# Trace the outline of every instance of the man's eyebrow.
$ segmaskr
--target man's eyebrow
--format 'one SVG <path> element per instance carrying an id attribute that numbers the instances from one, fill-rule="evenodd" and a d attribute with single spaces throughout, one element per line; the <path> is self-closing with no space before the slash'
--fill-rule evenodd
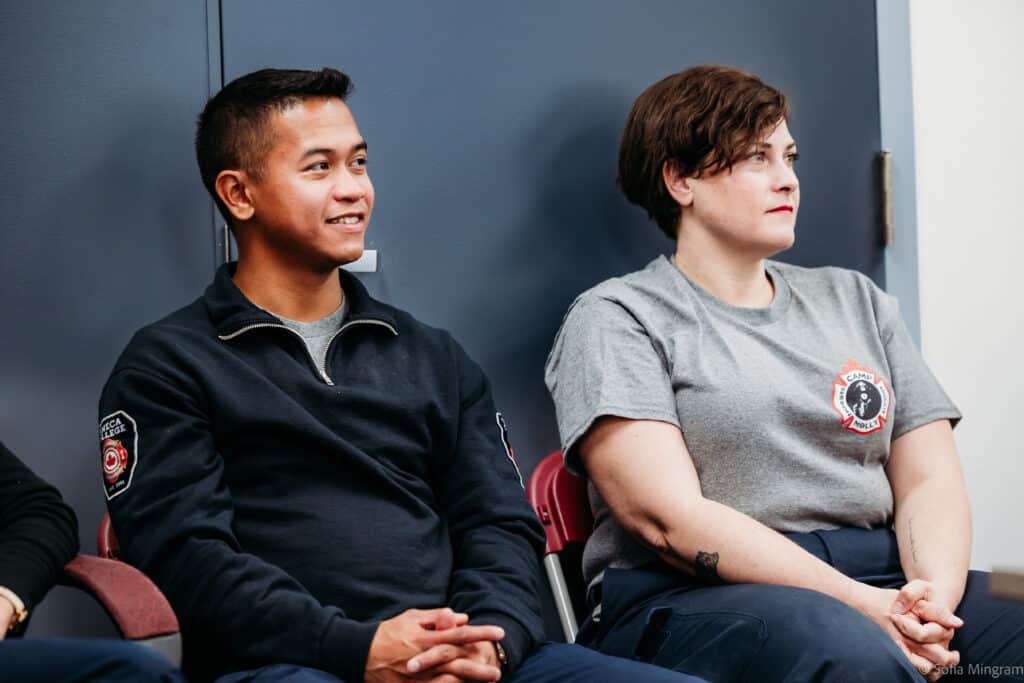
<path id="1" fill-rule="evenodd" d="M 307 149 L 299 159 L 305 159 L 312 156 L 321 155 L 329 156 L 335 154 L 336 150 L 333 148 L 323 147 Z M 350 154 L 359 151 L 363 151 L 367 150 L 367 143 L 364 141 L 360 141 L 352 146 L 349 152 Z"/>

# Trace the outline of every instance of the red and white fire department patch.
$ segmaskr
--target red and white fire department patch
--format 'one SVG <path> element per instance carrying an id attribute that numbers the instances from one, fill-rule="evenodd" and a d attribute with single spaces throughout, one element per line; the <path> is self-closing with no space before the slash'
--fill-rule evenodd
<path id="1" fill-rule="evenodd" d="M 127 468 L 128 452 L 124 447 L 119 440 L 107 438 L 102 440 L 101 445 L 103 464 L 103 472 L 104 478 L 108 484 L 115 483 Z"/>
<path id="2" fill-rule="evenodd" d="M 135 420 L 123 411 L 117 411 L 100 420 L 100 439 L 101 461 L 105 493 L 108 500 L 124 492 L 130 486 L 138 455 L 138 434 Z"/>
<path id="3" fill-rule="evenodd" d="M 891 393 L 884 379 L 875 372 L 857 364 L 854 360 L 849 360 L 846 365 L 838 374 L 839 381 L 832 381 L 832 405 L 841 418 L 841 423 L 847 430 L 862 434 L 868 434 L 882 429 L 889 419 L 891 402 Z"/>

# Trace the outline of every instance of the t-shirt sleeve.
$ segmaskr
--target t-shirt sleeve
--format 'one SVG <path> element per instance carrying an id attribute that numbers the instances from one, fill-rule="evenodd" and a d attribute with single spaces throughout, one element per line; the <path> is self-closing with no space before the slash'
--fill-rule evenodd
<path id="1" fill-rule="evenodd" d="M 941 419 L 948 419 L 954 428 L 963 417 L 927 365 L 918 347 L 912 338 L 900 314 L 897 299 L 879 291 L 879 298 L 876 304 L 880 331 L 891 375 L 892 391 L 895 398 L 895 411 L 892 435 L 893 441 L 916 428 Z"/>
<path id="2" fill-rule="evenodd" d="M 606 416 L 664 421 L 680 427 L 673 393 L 665 360 L 636 316 L 619 303 L 602 298 L 586 296 L 576 300 L 567 313 L 546 363 L 545 380 L 554 402 L 563 452 L 570 470 L 582 474 L 582 465 L 573 447 L 599 417 Z"/>

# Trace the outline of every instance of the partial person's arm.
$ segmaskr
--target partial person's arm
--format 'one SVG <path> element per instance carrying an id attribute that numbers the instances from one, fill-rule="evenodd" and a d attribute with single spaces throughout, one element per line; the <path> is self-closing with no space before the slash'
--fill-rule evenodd
<path id="1" fill-rule="evenodd" d="M 74 557 L 79 547 L 77 521 L 71 508 L 64 502 L 56 489 L 38 477 L 1 443 L 0 446 L 0 586 L 15 595 L 29 612 L 34 608 L 60 577 L 63 566 Z M 0 640 L 6 635 L 14 607 L 10 600 L 0 596 Z"/>
<path id="2" fill-rule="evenodd" d="M 115 373 L 107 383 L 100 402 L 100 418 L 114 415 L 132 430 L 110 435 L 128 449 L 128 468 L 118 476 L 130 484 L 108 499 L 108 506 L 124 559 L 146 573 L 166 595 L 181 622 L 186 649 L 195 652 L 223 650 L 254 667 L 284 661 L 327 670 L 347 680 L 362 680 L 370 645 L 379 624 L 352 621 L 340 608 L 322 605 L 294 578 L 280 568 L 243 551 L 233 531 L 234 509 L 230 492 L 224 481 L 224 463 L 216 448 L 201 392 L 184 374 L 170 376 L 129 368 Z"/>
<path id="3" fill-rule="evenodd" d="M 930 583 L 933 589 L 928 598 L 954 611 L 963 596 L 969 564 L 972 533 L 971 514 L 962 472 L 949 420 L 939 420 L 916 428 L 901 436 L 893 442 L 886 470 L 892 488 L 895 507 L 895 527 L 903 570 L 908 580 L 920 579 Z"/>
<path id="4" fill-rule="evenodd" d="M 519 470 L 513 458 L 504 419 L 496 411 L 489 383 L 480 368 L 461 349 L 456 347 L 460 401 L 457 438 L 453 455 L 438 477 L 438 499 L 443 515 L 448 521 L 454 557 L 454 567 L 449 589 L 449 606 L 456 611 L 469 614 L 471 623 L 501 626 L 505 633 L 501 643 L 508 660 L 506 674 L 512 671 L 543 637 L 543 623 L 540 614 L 540 558 L 543 548 L 543 531 L 526 498 Z M 488 642 L 482 651 L 493 664 L 494 648 Z"/>
<path id="5" fill-rule="evenodd" d="M 933 660 L 909 651 L 904 636 L 888 616 L 898 591 L 874 588 L 851 579 L 766 526 L 737 510 L 702 497 L 699 479 L 679 428 L 667 423 L 605 416 L 596 421 L 577 446 L 585 469 L 619 523 L 672 567 L 709 582 L 778 584 L 814 590 L 833 597 L 862 612 L 886 631 L 921 671 L 930 670 L 932 663 L 952 664 L 947 651 L 937 646 L 931 647 Z"/>

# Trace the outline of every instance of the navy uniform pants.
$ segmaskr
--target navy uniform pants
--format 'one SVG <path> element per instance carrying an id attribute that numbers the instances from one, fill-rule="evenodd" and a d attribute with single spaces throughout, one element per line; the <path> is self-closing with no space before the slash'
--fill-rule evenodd
<path id="1" fill-rule="evenodd" d="M 705 683 L 699 678 L 651 665 L 604 655 L 578 645 L 548 644 L 540 647 L 524 660 L 516 672 L 508 678 L 502 678 L 502 683 Z M 217 679 L 217 683 L 339 683 L 340 679 L 325 672 L 294 665 L 278 664 L 251 671 L 231 674 Z"/>
<path id="2" fill-rule="evenodd" d="M 93 682 L 114 683 L 185 683 L 185 677 L 161 654 L 140 645 L 120 640 L 78 639 L 22 639 L 12 638 L 0 641 L 0 681 L 15 683 L 83 683 Z"/>
<path id="3" fill-rule="evenodd" d="M 609 569 L 592 597 L 600 607 L 598 616 L 585 621 L 578 641 L 608 653 L 637 659 L 718 682 L 745 681 L 764 683 L 783 681 L 795 683 L 861 681 L 868 683 L 923 680 L 888 635 L 868 618 L 841 602 L 816 591 L 770 585 L 744 584 L 708 586 L 665 568 Z M 941 681 L 1024 681 L 1024 603 L 993 598 L 988 591 L 989 573 L 971 571 L 968 577 L 965 596 L 955 612 L 965 621 L 951 642 L 951 649 L 961 652 L 961 665 L 951 668 Z M 881 588 L 900 588 L 907 582 L 900 566 L 895 534 L 890 530 L 843 529 L 803 534 L 788 534 L 789 538 L 851 578 Z"/>

